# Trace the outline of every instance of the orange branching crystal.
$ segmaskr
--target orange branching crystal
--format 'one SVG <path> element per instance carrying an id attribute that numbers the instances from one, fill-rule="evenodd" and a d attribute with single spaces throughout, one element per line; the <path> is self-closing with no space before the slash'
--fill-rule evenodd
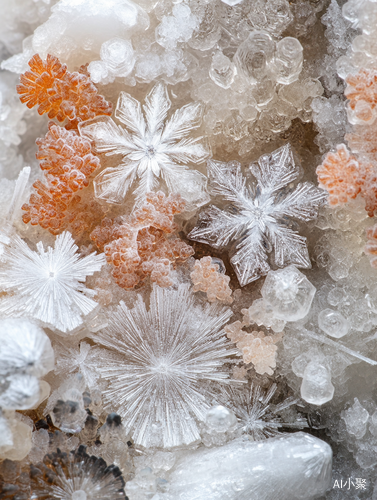
<path id="1" fill-rule="evenodd" d="M 59 122 L 66 122 L 66 129 L 76 128 L 79 123 L 99 115 L 111 115 L 112 105 L 102 97 L 87 75 L 77 72 L 70 73 L 65 66 L 57 58 L 49 54 L 45 63 L 37 53 L 29 62 L 30 70 L 21 75 L 20 83 L 17 87 L 17 92 L 21 95 L 20 100 L 30 108 L 38 104 L 38 113 L 41 115 L 47 112 L 50 119 L 56 118 Z"/>
<path id="2" fill-rule="evenodd" d="M 243 360 L 245 364 L 253 363 L 256 373 L 262 374 L 266 373 L 271 376 L 276 365 L 276 360 L 277 348 L 275 344 L 282 339 L 282 334 L 275 335 L 273 336 L 267 335 L 262 331 L 253 331 L 249 333 L 243 330 L 243 327 L 249 326 L 244 317 L 244 322 L 238 321 L 224 327 L 224 329 L 229 339 L 236 344 L 237 348 L 242 352 Z"/>
<path id="3" fill-rule="evenodd" d="M 364 249 L 365 254 L 369 255 L 371 266 L 377 268 L 377 224 L 376 224 L 366 230 L 367 242 Z"/>
<path id="4" fill-rule="evenodd" d="M 80 196 L 74 194 L 89 185 L 89 178 L 100 165 L 99 159 L 91 153 L 91 147 L 90 142 L 78 136 L 76 132 L 66 130 L 50 122 L 48 132 L 44 139 L 37 139 L 38 151 L 36 156 L 40 161 L 40 167 L 45 173 L 45 182 L 36 181 L 33 185 L 35 191 L 31 196 L 28 204 L 24 204 L 22 208 L 25 212 L 23 216 L 23 221 L 32 225 L 39 225 L 55 234 L 66 228 L 76 220 L 76 225 L 79 219 L 89 218 L 88 212 L 96 212 L 100 205 L 94 201 L 83 205 Z"/>
<path id="5" fill-rule="evenodd" d="M 213 262 L 212 257 L 208 256 L 196 261 L 193 270 L 190 275 L 192 281 L 194 285 L 193 290 L 194 292 L 201 291 L 206 292 L 209 303 L 218 300 L 229 304 L 233 302 L 233 298 L 231 297 L 232 291 L 229 286 L 230 277 L 219 272 L 219 265 Z"/>
<path id="6" fill-rule="evenodd" d="M 320 186 L 329 192 L 329 201 L 330 205 L 336 205 L 345 203 L 350 199 L 354 199 L 361 191 L 364 181 L 360 165 L 356 158 L 349 152 L 344 144 L 337 145 L 337 153 L 331 152 L 328 153 L 320 166 L 316 170 Z"/>
<path id="7" fill-rule="evenodd" d="M 112 274 L 117 284 L 123 288 L 128 289 L 135 287 L 148 276 L 161 287 L 172 286 L 170 275 L 171 267 L 177 263 L 186 261 L 195 252 L 192 248 L 173 234 L 178 228 L 174 221 L 174 215 L 180 213 L 184 208 L 184 200 L 178 195 L 170 195 L 166 197 L 162 192 L 146 194 L 145 202 L 133 211 L 130 216 L 103 220 L 101 226 L 94 229 L 90 236 L 100 250 L 104 251 L 108 262 L 112 267 Z"/>
<path id="8" fill-rule="evenodd" d="M 377 169 L 371 164 L 359 161 L 349 152 L 344 144 L 337 145 L 337 153 L 331 152 L 327 154 L 322 164 L 317 169 L 317 173 L 319 184 L 329 192 L 329 201 L 330 205 L 337 205 L 345 203 L 350 199 L 355 199 L 359 194 L 365 199 L 365 208 L 369 216 L 372 217 L 377 209 Z"/>
<path id="9" fill-rule="evenodd" d="M 345 91 L 345 95 L 349 100 L 349 107 L 353 116 L 356 118 L 356 123 L 371 123 L 376 118 L 377 92 L 377 71 L 375 70 L 362 68 L 357 74 L 348 76 L 346 80 L 347 84 Z"/>

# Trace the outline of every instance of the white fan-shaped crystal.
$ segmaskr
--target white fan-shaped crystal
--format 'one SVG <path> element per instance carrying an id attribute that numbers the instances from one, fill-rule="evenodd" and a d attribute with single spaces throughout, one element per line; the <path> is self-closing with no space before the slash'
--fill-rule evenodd
<path id="1" fill-rule="evenodd" d="M 146 447 L 153 445 L 171 447 L 194 442 L 200 438 L 196 420 L 204 421 L 213 393 L 208 381 L 227 382 L 227 375 L 221 368 L 227 357 L 236 352 L 230 347 L 222 328 L 232 314 L 231 309 L 215 304 L 208 304 L 204 307 L 196 303 L 188 285 L 180 285 L 177 290 L 154 287 L 150 299 L 149 311 L 140 295 L 137 300 L 135 307 L 131 310 L 122 302 L 111 316 L 107 328 L 93 337 L 95 341 L 108 349 L 97 349 L 97 357 L 90 361 L 108 383 L 108 387 L 104 392 L 105 405 L 123 417 L 123 424 L 136 443 Z"/>
<path id="2" fill-rule="evenodd" d="M 64 332 L 72 330 L 84 322 L 82 317 L 92 311 L 98 304 L 87 295 L 94 295 L 93 291 L 86 288 L 83 283 L 88 275 L 100 270 L 105 261 L 104 255 L 91 254 L 82 258 L 77 252 L 78 248 L 69 232 L 65 232 L 56 237 L 55 248 L 49 247 L 45 250 L 42 242 L 37 243 L 37 251 L 32 251 L 26 243 L 16 235 L 5 250 L 4 259 L 4 264 L 0 271 L 0 289 L 7 292 L 0 302 L 0 312 L 8 316 L 28 316 L 53 326 Z"/>

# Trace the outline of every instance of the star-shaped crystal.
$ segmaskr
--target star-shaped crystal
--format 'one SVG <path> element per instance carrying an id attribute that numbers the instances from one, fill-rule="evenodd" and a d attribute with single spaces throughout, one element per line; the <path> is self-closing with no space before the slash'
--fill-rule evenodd
<path id="1" fill-rule="evenodd" d="M 257 163 L 250 165 L 250 171 L 257 181 L 257 184 L 251 183 L 242 175 L 241 164 L 235 161 L 227 163 L 211 160 L 207 164 L 209 177 L 213 195 L 222 197 L 230 203 L 224 211 L 213 205 L 201 212 L 197 226 L 187 236 L 193 240 L 208 244 L 216 248 L 220 248 L 230 246 L 231 261 L 241 285 L 245 285 L 268 273 L 270 265 L 268 255 L 273 252 L 270 261 L 274 267 L 284 267 L 291 264 L 308 269 L 311 265 L 305 238 L 292 229 L 292 218 L 308 222 L 317 216 L 319 207 L 326 199 L 326 193 L 309 182 L 300 183 L 294 189 L 288 185 L 299 177 L 300 170 L 295 163 L 291 147 L 287 144 L 268 155 L 261 156 Z"/>
<path id="2" fill-rule="evenodd" d="M 98 304 L 91 298 L 96 294 L 93 290 L 86 288 L 84 284 L 86 277 L 100 270 L 105 261 L 104 254 L 97 255 L 93 253 L 83 257 L 77 252 L 78 248 L 69 232 L 65 232 L 56 237 L 55 248 L 49 247 L 45 250 L 42 242 L 37 243 L 37 251 L 31 250 L 25 241 L 16 235 L 5 249 L 3 260 L 4 264 L 0 269 L 0 291 L 6 292 L 0 301 L 0 313 L 9 316 L 25 316 L 37 319 L 64 332 L 71 331 L 83 323 L 82 317 L 90 313 Z"/>
<path id="3" fill-rule="evenodd" d="M 190 103 L 175 111 L 168 121 L 167 116 L 171 103 L 165 85 L 158 83 L 147 96 L 143 106 L 128 93 L 121 91 L 114 115 L 124 126 L 117 125 L 110 117 L 100 116 L 79 125 L 81 135 L 94 142 L 97 152 L 109 155 L 121 155 L 123 158 L 119 165 L 105 169 L 94 180 L 96 196 L 109 202 L 120 203 L 130 191 L 131 186 L 138 182 L 138 185 L 134 192 L 137 201 L 146 194 L 164 185 L 168 192 L 180 193 L 187 203 L 189 209 L 205 204 L 210 199 L 205 191 L 206 177 L 198 171 L 190 169 L 189 165 L 200 164 L 208 157 L 209 153 L 202 143 L 202 137 L 188 137 L 189 133 L 200 127 L 203 110 L 201 103 Z"/>

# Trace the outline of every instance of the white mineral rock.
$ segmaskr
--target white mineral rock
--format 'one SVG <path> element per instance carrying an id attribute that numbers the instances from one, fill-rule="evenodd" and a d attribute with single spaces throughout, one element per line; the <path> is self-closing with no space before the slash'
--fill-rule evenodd
<path id="1" fill-rule="evenodd" d="M 209 449 L 201 448 L 182 456 L 168 479 L 170 484 L 169 493 L 160 495 L 160 499 L 167 500 L 284 500 L 313 499 L 324 494 L 330 484 L 331 475 L 332 453 L 330 446 L 321 440 L 301 432 L 286 435 L 261 442 L 252 442 L 246 439 L 237 439 L 221 447 Z"/>

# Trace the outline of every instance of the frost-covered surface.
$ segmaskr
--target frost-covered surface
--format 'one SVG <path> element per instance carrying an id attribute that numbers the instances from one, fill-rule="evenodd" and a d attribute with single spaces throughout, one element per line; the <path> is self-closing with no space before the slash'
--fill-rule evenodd
<path id="1" fill-rule="evenodd" d="M 0 497 L 82 500 L 137 500 L 314 498 L 332 500 L 377 498 L 377 335 L 377 118 L 377 2 L 370 0 L 64 0 L 13 0 L 2 4 L 0 26 Z"/>

